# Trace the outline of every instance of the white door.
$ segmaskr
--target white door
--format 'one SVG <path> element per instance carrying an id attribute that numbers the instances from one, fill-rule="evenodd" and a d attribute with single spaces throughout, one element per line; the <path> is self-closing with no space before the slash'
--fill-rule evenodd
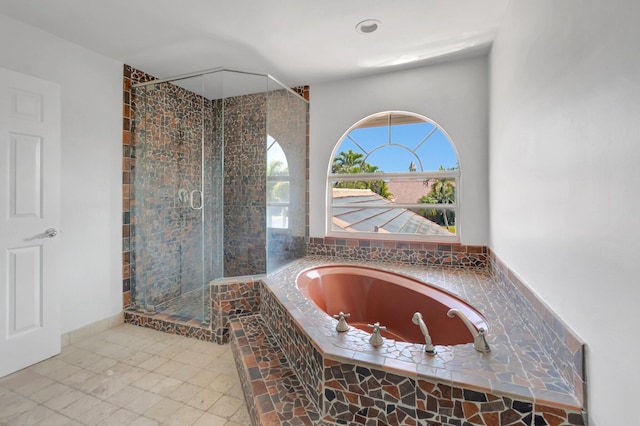
<path id="1" fill-rule="evenodd" d="M 56 237 L 60 223 L 60 89 L 58 85 L 9 70 L 0 68 L 0 377 L 52 356 L 60 352 L 60 315 L 58 295 L 58 265 L 56 253 L 59 237 Z"/>

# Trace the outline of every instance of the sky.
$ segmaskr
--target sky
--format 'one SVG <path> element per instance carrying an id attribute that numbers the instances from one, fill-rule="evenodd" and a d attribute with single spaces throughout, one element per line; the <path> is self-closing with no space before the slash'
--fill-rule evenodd
<path id="1" fill-rule="evenodd" d="M 345 138 L 335 152 L 336 156 L 342 151 L 346 152 L 350 149 L 364 155 L 368 154 L 367 163 L 378 166 L 379 170 L 386 172 L 408 172 L 411 161 L 415 163 L 420 172 L 420 163 L 417 158 L 422 161 L 423 171 L 439 170 L 440 166 L 446 168 L 456 167 L 457 161 L 455 151 L 445 134 L 432 123 L 424 122 L 422 123 L 403 124 L 391 126 L 391 136 L 388 126 L 361 128 L 353 129 Z M 433 134 L 423 141 L 435 128 Z M 406 148 L 395 145 L 397 144 L 406 146 Z"/>
<path id="2" fill-rule="evenodd" d="M 389 141 L 389 126 L 361 128 L 353 129 L 347 136 L 336 150 L 335 155 L 350 149 L 364 155 L 369 154 L 366 161 L 370 164 L 378 166 L 378 170 L 386 172 L 405 172 L 409 170 L 409 166 L 412 161 L 416 164 L 417 171 L 420 171 L 420 163 L 417 158 L 422 161 L 423 171 L 431 171 L 438 170 L 442 165 L 445 169 L 455 167 L 457 163 L 457 156 L 447 136 L 433 124 L 428 122 L 403 124 L 391 126 L 391 145 Z M 267 162 L 282 161 L 283 165 L 287 165 L 286 157 L 279 144 L 274 142 L 272 137 L 268 136 L 267 144 L 269 148 Z M 401 144 L 407 147 L 395 146 Z"/>

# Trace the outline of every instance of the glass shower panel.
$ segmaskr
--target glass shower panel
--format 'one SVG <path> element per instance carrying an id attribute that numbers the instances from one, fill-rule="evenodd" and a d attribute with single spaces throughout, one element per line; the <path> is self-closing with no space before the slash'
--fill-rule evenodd
<path id="1" fill-rule="evenodd" d="M 203 226 L 203 214 L 206 201 L 203 178 L 203 147 L 206 116 L 205 111 L 205 99 L 200 93 L 202 89 L 202 77 L 194 78 L 143 86 L 135 89 L 136 102 L 134 138 L 136 159 L 134 185 L 135 202 L 132 211 L 135 218 L 132 257 L 135 279 L 135 303 L 142 309 L 192 319 L 208 319 L 204 305 Z"/>
<path id="2" fill-rule="evenodd" d="M 267 225 L 267 272 L 272 272 L 292 260 L 305 256 L 306 217 L 307 211 L 306 194 L 307 190 L 306 167 L 307 144 L 306 131 L 307 102 L 298 95 L 283 87 L 277 81 L 268 78 L 267 105 L 266 173 Z"/>
<path id="3" fill-rule="evenodd" d="M 224 184 L 223 159 L 224 112 L 223 105 L 223 72 L 216 72 L 202 75 L 202 94 L 205 104 L 204 113 L 203 145 L 203 184 L 204 198 L 202 243 L 203 247 L 203 298 L 207 304 L 206 309 L 211 309 L 208 300 L 208 285 L 212 280 L 223 277 L 223 211 L 224 206 L 223 191 Z"/>

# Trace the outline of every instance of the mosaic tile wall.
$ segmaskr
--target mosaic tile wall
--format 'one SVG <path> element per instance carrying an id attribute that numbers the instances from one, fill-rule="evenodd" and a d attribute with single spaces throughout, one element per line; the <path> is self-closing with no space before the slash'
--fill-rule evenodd
<path id="1" fill-rule="evenodd" d="M 267 111 L 266 92 L 224 99 L 224 220 L 224 277 L 230 277 L 266 273 L 266 144 L 265 140 Z"/>
<path id="2" fill-rule="evenodd" d="M 420 425 L 460 425 L 460 419 L 467 419 L 465 424 L 480 425 L 529 425 L 533 426 L 560 425 L 584 425 L 582 417 L 579 413 L 571 413 L 559 408 L 550 407 L 540 404 L 515 400 L 506 396 L 501 396 L 490 393 L 419 379 L 416 387 L 417 417 Z"/>
<path id="3" fill-rule="evenodd" d="M 160 83 L 131 90 L 131 106 L 135 113 L 131 125 L 136 165 L 133 186 L 135 201 L 131 206 L 131 214 L 135 221 L 131 236 L 131 272 L 135 278 L 135 284 L 132 288 L 132 302 L 145 307 L 154 307 L 188 292 L 202 287 L 203 282 L 214 278 L 219 266 L 212 262 L 216 257 L 210 255 L 214 249 L 204 254 L 208 261 L 203 265 L 203 247 L 219 247 L 221 231 L 220 222 L 212 218 L 203 221 L 202 211 L 190 205 L 204 203 L 204 211 L 210 214 L 219 211 L 220 198 L 212 192 L 212 176 L 221 174 L 220 164 L 222 153 L 220 138 L 216 138 L 216 125 L 211 101 L 171 83 Z M 203 200 L 194 192 L 202 189 L 206 195 Z"/>
<path id="4" fill-rule="evenodd" d="M 445 266 L 467 268 L 485 268 L 488 264 L 488 249 L 484 246 L 470 246 L 458 244 L 451 244 L 373 240 L 343 239 L 331 237 L 311 238 L 306 251 L 310 255 L 325 256 L 335 258 L 365 261 L 386 262 L 415 265 L 434 266 Z"/>
<path id="5" fill-rule="evenodd" d="M 210 285 L 212 310 L 211 323 L 212 334 L 215 342 L 219 344 L 225 344 L 229 342 L 229 321 L 235 318 L 258 313 L 260 304 L 260 282 L 252 279 L 239 277 L 240 278 L 214 280 Z"/>
<path id="6" fill-rule="evenodd" d="M 405 426 L 416 425 L 416 379 L 358 365 L 348 364 L 324 359 L 324 404 L 323 411 L 326 415 L 325 419 L 341 424 L 370 424 L 373 418 L 378 424 Z"/>
<path id="7" fill-rule="evenodd" d="M 586 405 L 586 394 L 585 351 L 584 344 L 558 316 L 546 306 L 529 288 L 494 252 L 490 250 L 490 268 L 500 289 L 504 292 L 541 343 L 541 345 L 553 360 L 566 382 L 573 385 L 573 391 L 581 402 Z"/>

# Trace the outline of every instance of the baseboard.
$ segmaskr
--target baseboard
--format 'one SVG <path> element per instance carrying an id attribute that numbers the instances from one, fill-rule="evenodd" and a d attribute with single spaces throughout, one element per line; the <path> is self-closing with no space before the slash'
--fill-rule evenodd
<path id="1" fill-rule="evenodd" d="M 118 314 L 108 317 L 72 331 L 65 333 L 61 335 L 61 346 L 64 347 L 71 343 L 77 342 L 97 333 L 119 325 L 124 322 L 123 312 L 118 313 Z"/>

